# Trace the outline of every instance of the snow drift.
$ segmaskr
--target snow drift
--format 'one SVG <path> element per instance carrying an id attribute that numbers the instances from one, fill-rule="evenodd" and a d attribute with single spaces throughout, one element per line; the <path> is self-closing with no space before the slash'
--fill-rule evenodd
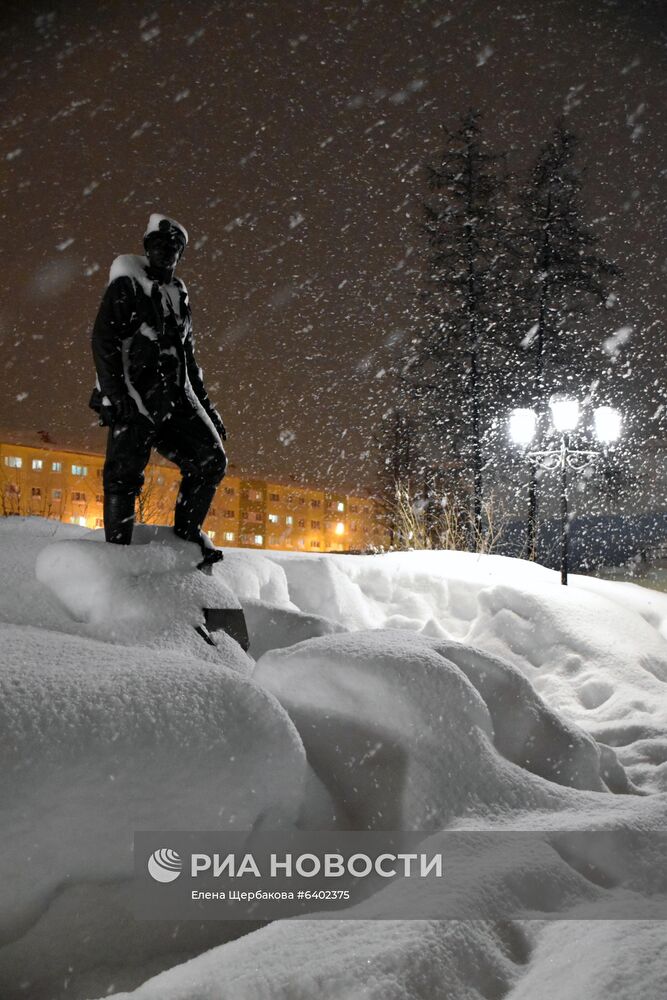
<path id="1" fill-rule="evenodd" d="M 247 829 L 296 821 L 302 798 L 307 766 L 302 745 L 287 715 L 271 695 L 243 677 L 245 653 L 227 636 L 224 651 L 227 668 L 166 652 L 160 654 L 138 647 L 119 647 L 37 629 L 3 626 L 0 635 L 4 654 L 0 680 L 0 756 L 2 760 L 0 815 L 2 830 L 0 928 L 0 981 L 4 998 L 25 979 L 26 969 L 17 968 L 11 942 L 31 942 L 31 928 L 38 928 L 31 948 L 38 969 L 45 959 L 36 948 L 39 939 L 48 956 L 61 953 L 65 971 L 71 926 L 65 921 L 52 925 L 49 939 L 38 929 L 39 921 L 67 889 L 87 887 L 88 932 L 105 917 L 107 890 L 114 897 L 123 881 L 131 879 L 133 831 L 140 829 Z"/>
<path id="2" fill-rule="evenodd" d="M 561 587 L 558 574 L 534 563 L 497 556 L 482 556 L 460 552 L 412 552 L 360 557 L 273 554 L 269 557 L 284 569 L 292 601 L 304 612 L 323 615 L 351 628 L 394 628 L 465 643 L 517 667 L 549 706 L 594 736 L 601 744 L 613 746 L 632 780 L 643 788 L 667 791 L 667 747 L 664 743 L 667 719 L 667 596 L 635 585 L 571 576 L 569 587 Z"/>
<path id="3" fill-rule="evenodd" d="M 527 771 L 542 774 L 561 784 L 600 791 L 607 790 L 600 772 L 600 753 L 594 741 L 571 724 L 562 723 L 532 691 L 527 681 L 512 668 L 459 644 L 435 644 L 405 632 L 379 630 L 318 638 L 262 656 L 253 678 L 278 697 L 300 732 L 309 760 L 352 829 L 419 830 L 440 829 L 455 817 L 483 808 L 522 804 L 527 809 L 565 800 Z M 528 770 L 512 766 L 512 760 Z M 490 706 L 496 719 L 497 737 Z"/>
<path id="4" fill-rule="evenodd" d="M 496 866 L 475 890 L 490 916 L 509 898 L 535 905 L 535 873 L 545 874 L 552 911 L 574 918 L 566 924 L 440 922 L 439 900 L 426 921 L 297 920 L 262 928 L 132 922 L 130 892 L 131 833 L 138 828 L 268 828 L 283 823 L 306 828 L 420 828 L 436 838 L 446 829 L 648 830 L 667 826 L 667 698 L 667 598 L 630 586 L 576 578 L 566 590 L 547 569 L 513 560 L 456 553 L 413 553 L 369 557 L 307 556 L 229 550 L 211 578 L 192 570 L 192 554 L 165 529 L 145 529 L 128 551 L 111 550 L 83 530 L 32 519 L 0 520 L 0 570 L 5 586 L 0 604 L 4 649 L 1 741 L 5 850 L 0 918 L 0 993 L 4 997 L 80 999 L 134 989 L 133 1000 L 289 1000 L 316 995 L 325 1000 L 423 1000 L 544 995 L 549 1000 L 571 1000 L 577 969 L 590 1000 L 627 1000 L 627 982 L 645 1000 L 662 1000 L 665 964 L 652 923 L 575 923 L 605 888 L 584 877 L 572 859 L 553 851 L 521 865 Z M 250 657 L 223 636 L 217 650 L 206 647 L 193 630 L 202 608 L 244 605 L 251 631 Z M 648 887 L 652 873 L 629 854 L 626 865 L 638 893 Z M 581 945 L 583 925 L 592 946 Z"/>

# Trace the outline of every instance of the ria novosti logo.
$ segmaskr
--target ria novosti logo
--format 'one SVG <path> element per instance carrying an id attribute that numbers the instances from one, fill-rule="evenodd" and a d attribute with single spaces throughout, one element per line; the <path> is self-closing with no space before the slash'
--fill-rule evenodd
<path id="1" fill-rule="evenodd" d="M 159 849 L 149 857 L 147 865 L 150 876 L 156 881 L 163 883 L 168 883 L 173 881 L 181 875 L 182 865 L 182 861 L 180 856 L 176 851 L 169 849 Z"/>

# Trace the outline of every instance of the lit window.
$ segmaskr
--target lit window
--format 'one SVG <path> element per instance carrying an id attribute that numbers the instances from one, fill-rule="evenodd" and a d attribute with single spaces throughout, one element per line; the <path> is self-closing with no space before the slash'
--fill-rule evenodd
<path id="1" fill-rule="evenodd" d="M 225 541 L 231 542 L 234 541 L 234 532 L 228 531 L 226 533 L 225 531 L 223 536 Z"/>
<path id="2" fill-rule="evenodd" d="M 51 469 L 52 467 L 52 472 L 58 473 L 62 472 L 62 464 L 59 462 L 52 462 Z"/>
<path id="3" fill-rule="evenodd" d="M 215 539 L 216 534 L 215 530 L 208 530 L 206 533 L 211 540 Z"/>
<path id="4" fill-rule="evenodd" d="M 37 487 L 32 487 L 31 493 L 32 497 L 41 497 L 41 488 Z"/>
<path id="5" fill-rule="evenodd" d="M 18 456 L 5 456 L 5 465 L 12 468 L 22 468 L 22 458 Z"/>
<path id="6" fill-rule="evenodd" d="M 73 464 L 72 467 L 72 474 L 75 476 L 81 476 L 79 477 L 87 476 L 88 468 L 85 466 Z"/>
<path id="7" fill-rule="evenodd" d="M 86 527 L 86 520 L 84 516 L 78 517 L 73 515 L 70 519 L 71 524 L 76 524 L 82 527 Z"/>
<path id="8" fill-rule="evenodd" d="M 338 522 L 336 525 L 335 531 L 336 535 L 341 535 L 343 534 L 345 530 L 345 526 L 343 522 Z"/>
<path id="9" fill-rule="evenodd" d="M 263 543 L 263 535 L 261 534 L 258 534 L 254 535 L 254 544 L 257 545 L 262 545 Z"/>
<path id="10" fill-rule="evenodd" d="M 286 518 L 286 524 L 289 526 L 293 525 L 293 516 L 289 515 Z"/>
<path id="11" fill-rule="evenodd" d="M 52 499 L 56 500 L 60 500 L 62 497 L 62 490 L 58 489 L 53 489 L 52 492 Z"/>
<path id="12" fill-rule="evenodd" d="M 43 460 L 39 459 L 32 459 L 32 469 L 36 471 L 41 471 L 43 468 Z"/>
<path id="13" fill-rule="evenodd" d="M 279 523 L 279 516 L 275 514 L 271 513 L 268 516 L 268 518 L 269 522 L 275 524 Z"/>
<path id="14" fill-rule="evenodd" d="M 337 505 L 337 508 L 338 512 L 343 512 L 345 508 L 345 506 L 344 502 L 339 501 Z"/>

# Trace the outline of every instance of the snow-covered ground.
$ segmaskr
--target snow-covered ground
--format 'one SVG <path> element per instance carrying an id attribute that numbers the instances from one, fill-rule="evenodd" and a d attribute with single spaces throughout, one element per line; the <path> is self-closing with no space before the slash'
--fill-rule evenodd
<path id="1" fill-rule="evenodd" d="M 585 920 L 586 908 L 607 891 L 604 883 L 583 877 L 575 861 L 557 852 L 481 871 L 476 891 L 488 920 L 440 921 L 442 900 L 433 899 L 428 921 L 300 920 L 255 927 L 249 924 L 133 921 L 131 908 L 132 836 L 136 829 L 421 829 L 433 842 L 450 829 L 650 830 L 667 828 L 667 595 L 629 584 L 576 577 L 563 589 L 556 574 L 535 565 L 500 557 L 441 552 L 356 557 L 228 550 L 210 578 L 195 570 L 196 552 L 166 529 L 140 528 L 130 549 L 102 545 L 100 534 L 37 519 L 0 519 L 1 756 L 0 989 L 1 1000 L 116 997 L 150 1000 L 478 1000 L 484 997 L 513 1000 L 663 1000 L 667 993 L 666 923 L 659 921 Z M 202 608 L 242 606 L 251 636 L 249 655 L 220 633 L 218 648 L 206 645 L 193 627 L 203 622 Z M 619 881 L 634 893 L 651 893 L 656 872 L 629 851 Z M 568 920 L 498 920 L 508 902 L 527 911 L 551 910 Z M 536 896 L 533 864 L 549 888 L 549 902 Z M 359 904 L 358 916 L 373 915 L 374 898 Z"/>

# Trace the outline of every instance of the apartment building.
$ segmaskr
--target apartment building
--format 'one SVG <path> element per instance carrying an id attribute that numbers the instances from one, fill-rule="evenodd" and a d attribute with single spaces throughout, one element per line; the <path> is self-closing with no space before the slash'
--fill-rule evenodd
<path id="1" fill-rule="evenodd" d="M 360 551 L 386 545 L 387 539 L 372 499 L 267 480 L 228 475 L 219 486 L 204 527 L 217 546 L 316 552 Z M 41 516 L 92 528 L 103 527 L 103 455 L 88 452 L 63 450 L 49 444 L 0 442 L 0 514 Z M 158 457 L 147 467 L 145 486 L 137 505 L 137 520 L 146 523 L 171 524 L 180 478 L 178 470 Z"/>

